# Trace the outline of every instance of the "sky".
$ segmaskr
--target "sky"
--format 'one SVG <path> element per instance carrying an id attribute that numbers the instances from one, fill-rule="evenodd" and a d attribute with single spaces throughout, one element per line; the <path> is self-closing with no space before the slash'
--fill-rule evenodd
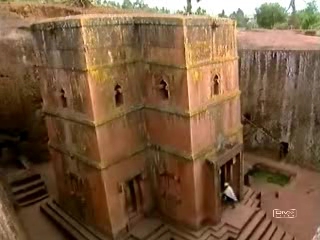
<path id="1" fill-rule="evenodd" d="M 291 0 L 277 0 L 279 1 L 273 0 L 202 0 L 198 3 L 194 0 L 193 1 L 193 9 L 195 10 L 199 7 L 206 9 L 208 13 L 215 15 L 222 12 L 223 8 L 227 15 L 240 8 L 249 16 L 253 16 L 255 12 L 255 8 L 266 2 L 277 2 L 284 7 L 288 9 Z M 182 10 L 186 4 L 186 0 L 145 0 L 143 1 L 151 7 L 165 7 L 173 11 L 178 10 Z M 296 0 L 296 9 L 299 10 L 304 8 L 306 4 L 309 0 Z M 116 2 L 121 2 L 122 4 L 123 0 L 116 0 Z M 320 6 L 320 0 L 317 0 L 318 6 Z"/>

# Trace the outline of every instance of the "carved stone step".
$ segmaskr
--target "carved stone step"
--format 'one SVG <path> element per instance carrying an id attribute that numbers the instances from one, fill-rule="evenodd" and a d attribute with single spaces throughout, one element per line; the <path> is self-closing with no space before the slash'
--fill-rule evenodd
<path id="1" fill-rule="evenodd" d="M 254 231 L 257 227 L 264 219 L 266 215 L 267 214 L 263 211 L 258 211 L 255 215 L 250 221 L 244 228 L 241 232 L 238 238 L 238 240 L 245 240 L 250 239 L 250 237 Z"/>
<path id="2" fill-rule="evenodd" d="M 82 236 L 73 226 L 68 224 L 63 218 L 55 213 L 51 208 L 46 205 L 48 204 L 43 204 L 41 207 L 41 211 L 46 214 L 49 218 L 55 222 L 55 224 L 62 228 L 62 230 L 63 230 L 75 239 L 78 240 L 88 240 Z"/>
<path id="3" fill-rule="evenodd" d="M 274 240 L 282 240 L 282 238 L 283 238 L 285 234 L 284 230 L 278 227 L 275 233 L 274 234 L 271 239 Z"/>
<path id="4" fill-rule="evenodd" d="M 251 206 L 253 208 L 261 208 L 261 201 L 257 199 L 256 198 Z"/>
<path id="5" fill-rule="evenodd" d="M 39 196 L 39 197 L 31 199 L 32 200 L 26 201 L 24 202 L 19 204 L 20 207 L 24 207 L 34 204 L 43 200 L 47 198 L 48 198 L 49 195 L 47 194 L 46 194 Z"/>
<path id="6" fill-rule="evenodd" d="M 164 235 L 168 233 L 169 233 L 169 232 L 168 228 L 164 225 L 163 226 L 146 239 L 147 240 L 157 240 Z"/>
<path id="7" fill-rule="evenodd" d="M 18 175 L 20 176 L 16 176 L 9 180 L 10 182 L 8 183 L 12 186 L 10 187 L 15 187 L 26 184 L 30 182 L 35 181 L 41 179 L 41 178 L 40 174 L 34 173 L 28 172 L 30 171 L 25 171 L 24 173 L 20 174 Z"/>
<path id="8" fill-rule="evenodd" d="M 283 239 L 281 240 L 294 240 L 294 237 L 287 233 L 286 233 Z"/>
<path id="9" fill-rule="evenodd" d="M 14 197 L 17 203 L 19 204 L 23 204 L 23 203 L 47 194 L 47 191 L 45 186 L 43 184 L 42 186 L 34 188 L 30 190 L 29 191 L 14 195 Z"/>
<path id="10" fill-rule="evenodd" d="M 267 230 L 271 224 L 272 223 L 270 219 L 265 218 L 259 225 L 255 230 L 251 237 L 250 236 L 250 240 L 259 240 L 264 234 Z"/>
<path id="11" fill-rule="evenodd" d="M 270 240 L 273 235 L 275 232 L 277 228 L 277 226 L 273 223 L 272 223 L 267 230 L 265 234 L 262 238 L 261 240 Z"/>
<path id="12" fill-rule="evenodd" d="M 12 193 L 14 194 L 18 194 L 24 191 L 28 191 L 31 188 L 38 187 L 42 185 L 44 185 L 44 181 L 43 180 L 39 178 L 40 179 L 38 179 L 34 181 L 29 182 L 25 184 L 14 187 L 12 187 Z"/>
<path id="13" fill-rule="evenodd" d="M 254 196 L 254 191 L 250 188 L 246 188 L 246 193 L 245 191 L 244 197 L 242 203 L 245 204 L 246 204 L 246 203 L 252 196 L 253 194 Z"/>
<path id="14" fill-rule="evenodd" d="M 75 219 L 63 211 L 55 202 L 56 201 L 49 200 L 49 201 L 41 205 L 41 211 L 43 212 L 49 217 L 60 227 L 66 231 L 76 239 L 83 240 L 108 240 L 108 238 L 88 227 L 81 224 Z"/>

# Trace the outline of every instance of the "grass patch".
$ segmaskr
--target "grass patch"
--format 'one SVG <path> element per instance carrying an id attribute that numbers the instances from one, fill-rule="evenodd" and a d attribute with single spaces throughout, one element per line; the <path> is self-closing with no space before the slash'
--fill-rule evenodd
<path id="1" fill-rule="evenodd" d="M 275 173 L 262 169 L 253 169 L 250 174 L 252 177 L 260 181 L 264 181 L 270 183 L 276 184 L 282 186 L 283 186 L 287 185 L 290 181 L 290 177 L 280 173 Z"/>

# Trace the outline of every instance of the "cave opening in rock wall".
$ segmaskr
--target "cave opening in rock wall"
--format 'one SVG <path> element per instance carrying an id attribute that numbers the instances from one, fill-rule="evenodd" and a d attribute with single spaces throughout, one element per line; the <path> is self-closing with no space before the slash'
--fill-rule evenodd
<path id="1" fill-rule="evenodd" d="M 286 142 L 280 142 L 280 149 L 279 151 L 280 159 L 284 158 L 288 155 L 289 151 L 289 144 Z"/>

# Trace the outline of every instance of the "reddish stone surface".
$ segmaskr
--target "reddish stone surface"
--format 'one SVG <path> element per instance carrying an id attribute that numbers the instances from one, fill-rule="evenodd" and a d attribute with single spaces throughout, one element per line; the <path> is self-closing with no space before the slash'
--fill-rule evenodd
<path id="1" fill-rule="evenodd" d="M 281 187 L 277 185 L 260 182 L 253 182 L 252 187 L 262 192 L 262 208 L 266 211 L 268 216 L 273 219 L 273 221 L 295 236 L 299 240 L 312 239 L 320 222 L 320 213 L 319 209 L 320 195 L 320 177 L 319 173 L 300 168 L 300 167 L 274 161 L 270 158 L 265 158 L 255 154 L 246 154 L 245 156 L 246 162 L 251 163 L 249 164 L 263 163 L 276 168 L 296 174 L 296 175 L 287 186 Z M 279 209 L 285 211 L 289 209 L 297 209 L 297 217 L 292 219 L 284 218 L 273 218 L 273 209 Z M 279 192 L 279 198 L 275 198 L 275 192 Z"/>
<path id="2" fill-rule="evenodd" d="M 317 36 L 309 36 L 305 35 L 301 32 L 296 31 L 292 30 L 264 30 L 260 30 L 250 31 L 239 31 L 237 35 L 238 39 L 239 49 L 247 49 L 254 50 L 252 49 L 287 50 L 320 50 L 320 38 Z"/>

